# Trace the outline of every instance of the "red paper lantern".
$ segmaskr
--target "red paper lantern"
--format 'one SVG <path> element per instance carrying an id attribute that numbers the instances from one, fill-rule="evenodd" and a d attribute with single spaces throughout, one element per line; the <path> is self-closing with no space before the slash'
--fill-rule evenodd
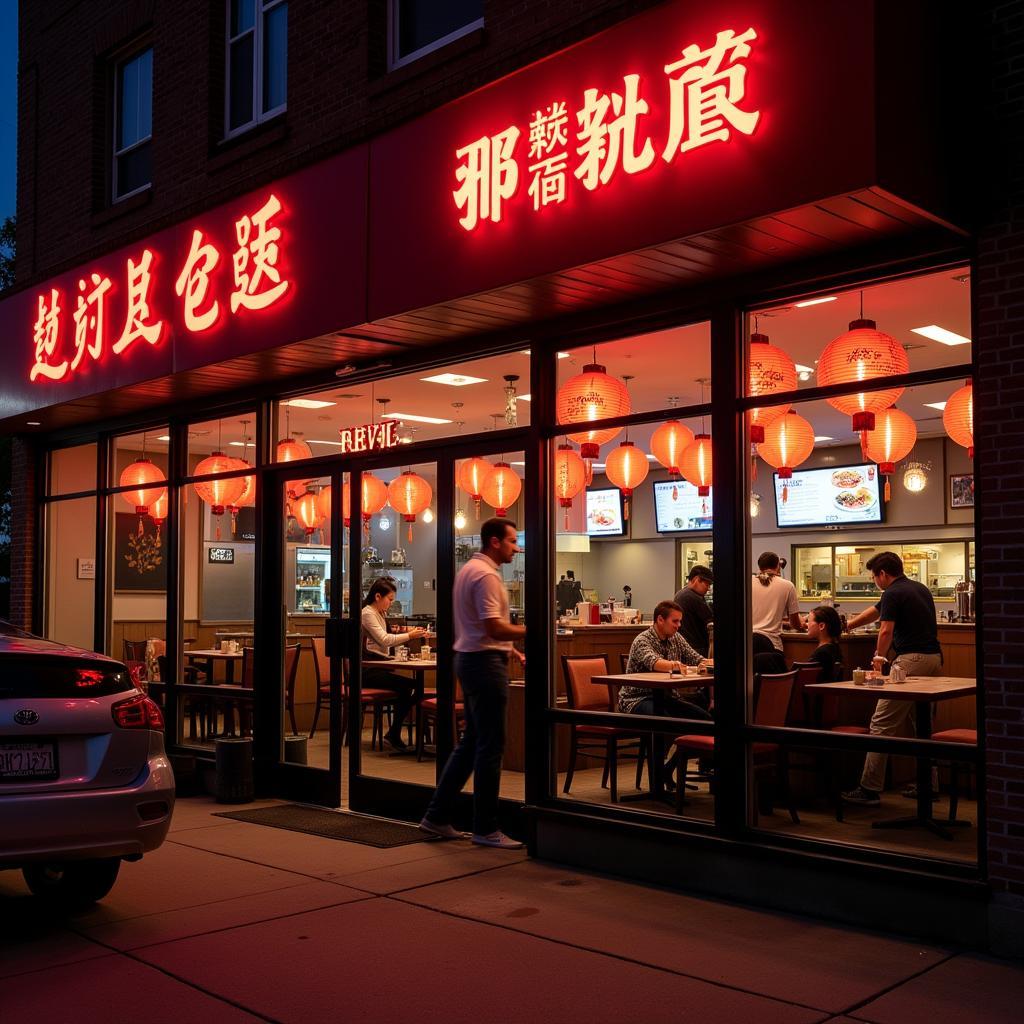
<path id="1" fill-rule="evenodd" d="M 409 524 L 408 531 L 409 540 L 412 541 L 412 526 L 420 512 L 430 505 L 432 497 L 432 489 L 429 483 L 410 469 L 397 476 L 388 486 L 388 498 L 393 508 L 402 515 L 404 520 Z"/>
<path id="2" fill-rule="evenodd" d="M 698 488 L 698 495 L 702 497 L 709 495 L 712 484 L 712 452 L 710 435 L 703 433 L 695 435 L 694 441 L 683 451 L 680 470 L 684 478 Z"/>
<path id="3" fill-rule="evenodd" d="M 748 357 L 748 396 L 768 396 L 795 390 L 797 386 L 797 374 L 794 362 L 784 351 L 770 344 L 768 335 L 754 332 L 751 336 Z M 751 409 L 748 413 L 749 434 L 751 443 L 762 443 L 765 439 L 765 426 L 785 414 L 789 409 L 790 405 L 779 405 L 764 409 Z"/>
<path id="4" fill-rule="evenodd" d="M 303 440 L 288 437 L 279 441 L 276 447 L 276 462 L 283 462 L 297 461 L 312 458 L 312 452 L 308 444 Z M 308 480 L 298 480 L 286 482 L 286 491 L 288 498 L 294 501 L 306 491 Z"/>
<path id="5" fill-rule="evenodd" d="M 458 472 L 458 486 L 474 500 L 477 521 L 480 519 L 480 506 L 484 486 L 488 478 L 494 469 L 491 463 L 480 457 L 474 457 L 463 462 Z"/>
<path id="6" fill-rule="evenodd" d="M 196 482 L 193 486 L 199 497 L 210 505 L 212 513 L 218 516 L 223 514 L 228 506 L 235 505 L 245 489 L 245 477 L 233 477 L 231 478 Z M 195 466 L 194 474 L 198 475 L 226 473 L 239 468 L 236 460 L 221 452 L 215 452 Z"/>
<path id="7" fill-rule="evenodd" d="M 308 491 L 295 502 L 293 510 L 296 519 L 302 526 L 308 539 L 321 525 L 323 521 L 318 505 L 318 494 Z"/>
<path id="8" fill-rule="evenodd" d="M 317 510 L 323 522 L 327 522 L 330 520 L 332 503 L 332 489 L 331 485 L 327 485 L 320 490 L 316 497 Z"/>
<path id="9" fill-rule="evenodd" d="M 680 467 L 683 453 L 689 445 L 693 443 L 694 432 L 677 420 L 670 420 L 658 427 L 651 439 L 651 452 L 673 477 L 681 475 Z"/>
<path id="10" fill-rule="evenodd" d="M 243 482 L 243 490 L 239 496 L 233 504 L 233 509 L 237 512 L 238 509 L 245 507 L 254 507 L 256 503 L 256 476 L 253 474 L 241 478 Z M 251 468 L 249 463 L 242 459 L 235 459 L 236 468 Z"/>
<path id="11" fill-rule="evenodd" d="M 973 394 L 973 384 L 971 380 L 967 380 L 964 385 L 950 396 L 943 411 L 943 425 L 949 437 L 956 443 L 967 448 L 969 457 L 974 458 Z"/>
<path id="12" fill-rule="evenodd" d="M 624 498 L 624 518 L 629 519 L 630 499 L 634 489 L 642 483 L 649 471 L 649 464 L 645 455 L 630 441 L 624 441 L 610 452 L 606 460 L 605 473 L 609 481 L 621 490 Z"/>
<path id="13" fill-rule="evenodd" d="M 121 494 L 124 499 L 140 518 L 147 514 L 151 506 L 167 493 L 166 487 L 143 486 L 166 481 L 164 473 L 147 458 L 141 457 L 127 466 L 120 475 L 119 486 L 133 488 Z"/>
<path id="14" fill-rule="evenodd" d="M 586 477 L 586 467 L 581 458 L 570 444 L 562 444 L 557 447 L 554 463 L 554 489 L 560 505 L 565 511 L 565 530 L 569 529 L 569 513 L 575 497 L 585 487 Z"/>
<path id="15" fill-rule="evenodd" d="M 564 424 L 584 423 L 627 415 L 631 410 L 630 398 L 625 384 L 620 380 L 607 374 L 605 366 L 595 363 L 585 365 L 582 372 L 568 380 L 559 388 L 556 399 L 557 423 Z M 600 430 L 593 430 L 567 434 L 568 438 L 581 446 L 580 455 L 585 462 L 591 462 L 598 457 L 600 445 L 612 439 L 622 431 L 621 427 Z"/>
<path id="16" fill-rule="evenodd" d="M 149 514 L 156 527 L 156 536 L 158 545 L 160 541 L 162 523 L 166 520 L 168 511 L 169 499 L 167 490 L 165 489 L 159 498 L 150 505 L 149 510 Z"/>
<path id="17" fill-rule="evenodd" d="M 877 330 L 874 320 L 858 319 L 850 323 L 848 332 L 836 338 L 828 345 L 820 358 L 817 369 L 817 381 L 820 386 L 827 386 L 880 380 L 909 372 L 909 359 L 903 347 L 894 337 Z M 828 399 L 829 404 L 839 411 L 851 416 L 853 429 L 861 432 L 874 429 L 876 415 L 895 403 L 904 391 L 903 386 L 876 391 L 868 391 Z"/>
<path id="18" fill-rule="evenodd" d="M 884 496 L 886 501 L 890 500 L 891 492 L 889 476 L 895 472 L 895 464 L 907 456 L 913 448 L 917 438 L 917 429 L 915 421 L 905 413 L 893 407 L 884 411 L 876 417 L 876 428 L 868 433 L 865 448 L 867 457 L 878 464 L 879 472 L 886 477 Z"/>
<path id="19" fill-rule="evenodd" d="M 371 473 L 362 473 L 361 478 L 361 513 L 364 523 L 368 526 L 372 516 L 382 510 L 388 504 L 388 488 L 386 484 Z"/>
<path id="20" fill-rule="evenodd" d="M 519 477 L 507 462 L 500 461 L 495 464 L 491 473 L 484 482 L 482 494 L 482 499 L 495 509 L 496 515 L 501 516 L 507 515 L 508 509 L 517 501 L 522 489 L 522 483 Z"/>
<path id="21" fill-rule="evenodd" d="M 765 441 L 757 445 L 758 452 L 762 459 L 777 470 L 780 478 L 786 480 L 792 477 L 794 468 L 804 462 L 814 450 L 814 428 L 808 421 L 792 410 L 768 424 L 765 428 Z M 783 485 L 783 503 L 788 500 L 788 485 Z"/>

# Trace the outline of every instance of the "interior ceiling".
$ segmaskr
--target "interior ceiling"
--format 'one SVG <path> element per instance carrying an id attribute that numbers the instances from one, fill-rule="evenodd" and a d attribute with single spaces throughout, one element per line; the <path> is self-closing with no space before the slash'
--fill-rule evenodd
<path id="1" fill-rule="evenodd" d="M 444 438 L 460 432 L 455 421 L 465 421 L 460 433 L 468 436 L 503 427 L 505 374 L 518 374 L 517 392 L 529 394 L 529 359 L 524 349 L 503 355 L 449 365 L 443 369 L 456 375 L 485 378 L 482 382 L 459 387 L 423 381 L 440 370 L 429 370 L 347 388 L 342 384 L 305 397 L 335 403 L 322 409 L 289 408 L 281 421 L 282 434 L 287 420 L 291 434 L 309 440 L 315 455 L 329 454 L 337 448 L 317 441 L 338 441 L 338 428 L 370 422 L 384 410 L 447 418 L 450 425 L 408 424 L 416 441 Z M 913 328 L 934 324 L 970 338 L 970 287 L 963 271 L 944 271 L 863 289 L 863 313 L 907 347 L 912 371 L 970 362 L 970 345 L 950 347 L 913 333 Z M 632 377 L 628 384 L 634 411 L 700 404 L 703 395 L 700 380 L 710 377 L 710 341 L 708 324 L 702 323 L 622 339 L 597 346 L 597 358 L 612 375 Z M 827 343 L 847 330 L 849 321 L 860 316 L 861 291 L 838 293 L 835 301 L 801 308 L 789 304 L 757 312 L 757 328 L 801 365 L 813 369 Z M 906 392 L 898 405 L 917 421 L 920 436 L 942 435 L 941 412 L 925 404 L 945 400 L 956 386 L 947 383 L 921 386 Z M 816 433 L 833 439 L 825 444 L 854 443 L 849 418 L 820 400 L 800 410 L 814 425 Z M 245 429 L 238 418 L 195 425 L 190 450 L 206 455 L 216 448 L 219 428 L 226 451 L 239 452 L 228 444 L 241 439 Z M 589 347 L 570 351 L 557 362 L 560 384 L 578 372 L 595 354 Z M 645 447 L 657 424 L 633 428 L 630 439 Z M 528 423 L 530 403 L 518 401 L 519 424 Z M 817 386 L 813 372 L 800 388 Z M 755 329 L 753 313 L 748 330 Z"/>

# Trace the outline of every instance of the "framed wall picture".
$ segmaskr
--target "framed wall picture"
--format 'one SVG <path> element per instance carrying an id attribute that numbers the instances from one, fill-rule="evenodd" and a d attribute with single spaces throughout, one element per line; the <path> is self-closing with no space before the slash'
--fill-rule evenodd
<path id="1" fill-rule="evenodd" d="M 114 592 L 162 593 L 167 590 L 167 534 L 165 530 L 159 530 L 148 516 L 140 517 L 130 512 L 116 512 L 114 518 L 114 534 L 113 538 L 114 566 Z M 142 533 L 138 530 L 141 521 Z"/>
<path id="2" fill-rule="evenodd" d="M 955 508 L 973 508 L 975 503 L 974 498 L 974 474 L 952 474 L 950 478 L 950 507 Z"/>

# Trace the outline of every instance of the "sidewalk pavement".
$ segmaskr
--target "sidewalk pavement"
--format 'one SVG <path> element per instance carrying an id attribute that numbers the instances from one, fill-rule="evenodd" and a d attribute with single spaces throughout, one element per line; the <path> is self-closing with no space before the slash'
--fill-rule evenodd
<path id="1" fill-rule="evenodd" d="M 18 872 L 0 872 L 0 1016 L 7 1021 L 56 1022 L 300 1022 L 510 1021 L 521 1022 L 745 1022 L 799 1024 L 824 1021 L 926 1024 L 1019 1021 L 1024 1000 L 1024 965 L 819 921 L 643 886 L 528 859 L 524 854 L 438 841 L 381 849 L 213 817 L 222 808 L 206 797 L 179 800 L 169 841 L 138 864 L 125 864 L 111 894 L 93 910 L 62 921 L 43 921 Z"/>

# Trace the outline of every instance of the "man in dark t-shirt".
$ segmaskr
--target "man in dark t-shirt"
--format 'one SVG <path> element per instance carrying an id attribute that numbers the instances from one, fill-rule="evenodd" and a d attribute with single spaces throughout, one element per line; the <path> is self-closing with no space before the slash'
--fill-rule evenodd
<path id="1" fill-rule="evenodd" d="M 706 658 L 709 654 L 710 641 L 707 624 L 713 620 L 713 613 L 705 598 L 713 582 L 713 575 L 710 569 L 702 565 L 696 565 L 690 570 L 687 583 L 675 596 L 674 601 L 683 611 L 682 623 L 679 632 L 691 647 Z"/>
<path id="2" fill-rule="evenodd" d="M 927 587 L 905 576 L 902 559 L 894 552 L 884 551 L 873 556 L 865 565 L 883 594 L 879 603 L 850 619 L 848 628 L 880 620 L 875 656 L 881 663 L 899 664 L 909 676 L 935 676 L 941 672 L 942 657 L 937 635 L 937 622 L 933 598 Z M 914 730 L 913 705 L 911 701 L 879 699 L 870 724 L 871 735 L 912 735 Z M 885 779 L 886 753 L 869 752 L 866 756 L 860 786 L 841 795 L 846 803 L 878 806 Z M 915 787 L 909 787 L 903 795 L 916 795 Z"/>

